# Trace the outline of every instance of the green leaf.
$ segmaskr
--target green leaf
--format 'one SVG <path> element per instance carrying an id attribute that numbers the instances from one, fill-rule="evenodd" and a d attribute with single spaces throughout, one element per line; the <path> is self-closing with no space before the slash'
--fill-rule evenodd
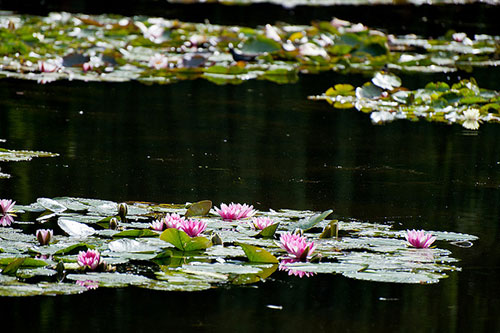
<path id="1" fill-rule="evenodd" d="M 79 243 L 67 247 L 62 249 L 55 252 L 54 255 L 70 255 L 77 254 L 81 251 L 86 251 L 89 249 L 94 249 L 94 246 L 84 243 Z"/>
<path id="2" fill-rule="evenodd" d="M 26 259 L 27 258 L 17 258 L 12 261 L 2 270 L 2 274 L 4 275 L 8 275 L 15 276 L 18 269 L 19 269 Z"/>
<path id="3" fill-rule="evenodd" d="M 269 263 L 278 263 L 278 261 L 276 257 L 266 250 L 262 248 L 247 244 L 238 242 L 234 244 L 241 246 L 246 255 L 250 262 Z"/>
<path id="4" fill-rule="evenodd" d="M 338 220 L 333 220 L 322 230 L 324 231 L 320 234 L 319 238 L 323 239 L 324 238 L 331 238 L 333 237 L 338 238 Z"/>
<path id="5" fill-rule="evenodd" d="M 160 239 L 167 242 L 171 244 L 177 248 L 182 251 L 189 251 L 204 250 L 212 245 L 210 240 L 204 237 L 194 237 L 192 238 L 183 231 L 173 228 L 169 228 L 160 234 Z"/>
<path id="6" fill-rule="evenodd" d="M 157 233 L 152 230 L 148 229 L 129 229 L 131 230 L 127 230 L 114 234 L 113 237 L 130 237 L 134 238 L 141 237 L 157 237 L 158 235 Z"/>
<path id="7" fill-rule="evenodd" d="M 257 38 L 253 38 L 248 40 L 243 46 L 241 50 L 244 53 L 270 53 L 281 50 L 281 45 L 277 42 L 271 39 L 261 36 L 257 36 Z"/>
<path id="8" fill-rule="evenodd" d="M 273 237 L 279 225 L 279 223 L 275 223 L 271 225 L 270 225 L 259 232 L 257 236 L 263 237 L 265 238 L 269 238 Z"/>
<path id="9" fill-rule="evenodd" d="M 212 201 L 208 200 L 204 200 L 191 204 L 185 213 L 185 217 L 199 216 L 203 216 L 207 215 L 212 207 Z"/>
<path id="10" fill-rule="evenodd" d="M 332 210 L 328 210 L 324 212 L 323 213 L 314 215 L 311 217 L 300 220 L 296 223 L 289 226 L 289 230 L 302 229 L 300 230 L 306 231 L 312 228 L 317 224 L 322 221 L 327 217 L 334 211 Z"/>

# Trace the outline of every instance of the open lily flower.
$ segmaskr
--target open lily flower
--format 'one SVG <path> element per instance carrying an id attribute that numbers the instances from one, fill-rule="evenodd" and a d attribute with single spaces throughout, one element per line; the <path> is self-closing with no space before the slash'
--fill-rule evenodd
<path id="1" fill-rule="evenodd" d="M 180 225 L 185 221 L 185 218 L 180 216 L 179 214 L 173 213 L 172 214 L 168 213 L 160 220 L 165 224 L 166 229 L 167 228 L 173 228 L 180 229 Z"/>
<path id="2" fill-rule="evenodd" d="M 43 60 L 38 61 L 38 68 L 40 72 L 45 73 L 50 73 L 55 72 L 60 69 L 62 65 L 59 61 L 50 59 L 52 60 L 42 61 Z"/>
<path id="3" fill-rule="evenodd" d="M 234 220 L 238 220 L 243 218 L 252 217 L 257 212 L 253 209 L 253 205 L 241 204 L 230 203 L 229 206 L 223 203 L 220 205 L 220 209 L 214 206 L 214 209 L 218 215 L 220 215 L 224 220 L 229 221 Z"/>
<path id="4" fill-rule="evenodd" d="M 267 217 L 254 217 L 252 220 L 251 226 L 255 228 L 254 229 L 262 230 L 269 226 L 274 224 L 274 221 L 271 219 Z"/>
<path id="5" fill-rule="evenodd" d="M 286 232 L 281 235 L 280 240 L 280 247 L 285 250 L 297 259 L 304 260 L 311 256 L 316 248 L 315 242 L 308 242 L 306 237 L 298 234 L 291 234 L 290 232 Z"/>
<path id="6" fill-rule="evenodd" d="M 419 231 L 413 230 L 407 230 L 406 234 L 405 235 L 406 240 L 410 243 L 411 246 L 418 248 L 429 248 L 432 243 L 437 239 L 431 235 L 433 234 L 428 233 L 427 235 L 423 230 L 417 230 Z"/>
<path id="7" fill-rule="evenodd" d="M 7 215 L 5 214 L 10 214 L 14 212 L 13 209 L 15 203 L 16 202 L 9 199 L 0 199 L 0 214 Z"/>
<path id="8" fill-rule="evenodd" d="M 53 231 L 49 229 L 38 229 L 36 232 L 36 237 L 40 244 L 41 245 L 48 245 L 50 242 L 53 236 Z"/>
<path id="9" fill-rule="evenodd" d="M 99 252 L 96 250 L 92 250 L 90 249 L 85 252 L 86 251 L 81 251 L 79 252 L 77 261 L 79 266 L 83 267 L 87 267 L 91 270 L 96 270 L 103 262 Z"/>
<path id="10" fill-rule="evenodd" d="M 292 263 L 298 262 L 301 260 L 295 259 L 282 259 L 279 264 L 279 270 L 288 272 L 288 275 L 292 275 L 297 276 L 301 278 L 305 276 L 306 277 L 310 277 L 316 274 L 315 272 L 308 272 L 295 269 L 292 267 L 287 266 Z"/>
<path id="11" fill-rule="evenodd" d="M 150 227 L 154 230 L 159 231 L 163 231 L 165 228 L 165 223 L 162 221 L 156 220 L 150 223 Z"/>
<path id="12" fill-rule="evenodd" d="M 462 126 L 467 129 L 472 130 L 477 130 L 479 127 L 481 120 L 481 118 L 479 110 L 474 108 L 471 108 L 463 112 L 463 121 Z"/>
<path id="13" fill-rule="evenodd" d="M 206 229 L 207 223 L 203 221 L 194 219 L 190 219 L 182 222 L 179 229 L 183 231 L 191 237 L 196 237 L 198 236 Z"/>
<path id="14" fill-rule="evenodd" d="M 150 57 L 149 62 L 149 66 L 153 68 L 158 70 L 160 69 L 167 68 L 168 66 L 168 58 L 161 54 L 157 53 Z"/>
<path id="15" fill-rule="evenodd" d="M 0 215 L 0 225 L 5 227 L 6 226 L 10 226 L 14 220 L 12 216 L 10 215 Z"/>

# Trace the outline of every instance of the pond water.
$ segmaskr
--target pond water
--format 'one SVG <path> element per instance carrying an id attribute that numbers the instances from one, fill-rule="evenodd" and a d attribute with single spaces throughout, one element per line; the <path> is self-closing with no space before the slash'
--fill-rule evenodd
<path id="1" fill-rule="evenodd" d="M 302 77 L 297 84 L 283 85 L 262 81 L 252 81 L 239 85 L 218 86 L 204 80 L 188 81 L 165 86 L 134 83 L 106 83 L 58 82 L 42 85 L 30 81 L 0 80 L 0 139 L 6 139 L 5 148 L 39 150 L 59 153 L 60 157 L 35 159 L 29 162 L 1 163 L 0 168 L 13 177 L 0 180 L 0 196 L 14 198 L 19 204 L 28 204 L 40 197 L 73 196 L 117 201 L 138 200 L 173 203 L 211 199 L 215 204 L 232 201 L 250 203 L 260 210 L 284 208 L 318 210 L 334 209 L 335 217 L 390 224 L 396 229 L 418 228 L 468 233 L 479 237 L 472 248 L 465 249 L 440 243 L 451 251 L 462 269 L 434 285 L 411 285 L 364 282 L 333 275 L 320 275 L 302 279 L 278 272 L 265 282 L 247 287 L 228 287 L 199 292 L 158 292 L 141 289 L 99 289 L 76 296 L 0 298 L 1 314 L 27 331 L 124 331 L 170 330 L 243 332 L 310 331 L 375 332 L 381 331 L 480 332 L 500 331 L 500 287 L 498 283 L 500 198 L 500 128 L 498 124 L 483 124 L 477 132 L 466 131 L 459 125 L 450 126 L 436 123 L 399 121 L 380 126 L 372 125 L 368 116 L 352 110 L 337 110 L 322 102 L 308 101 L 307 97 L 324 91 L 334 83 L 343 82 L 360 85 L 370 77 L 328 73 Z M 421 75 L 402 78 L 408 88 L 417 88 L 432 80 L 453 80 L 472 74 L 458 73 L 449 78 L 445 75 Z M 473 73 L 481 87 L 499 90 L 497 70 L 479 70 Z"/>

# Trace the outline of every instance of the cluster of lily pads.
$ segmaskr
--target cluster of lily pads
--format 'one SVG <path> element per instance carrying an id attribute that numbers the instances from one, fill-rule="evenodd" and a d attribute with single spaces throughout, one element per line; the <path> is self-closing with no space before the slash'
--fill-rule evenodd
<path id="1" fill-rule="evenodd" d="M 471 130 L 477 130 L 482 122 L 500 122 L 500 92 L 480 88 L 474 79 L 465 79 L 452 85 L 442 82 L 430 82 L 423 89 L 409 90 L 401 86 L 401 79 L 392 73 L 378 71 L 370 81 L 356 88 L 349 84 L 337 84 L 319 96 L 310 96 L 309 98 L 315 100 L 325 100 L 334 107 L 340 109 L 346 109 L 355 108 L 360 111 L 370 114 L 372 122 L 378 124 L 392 121 L 398 119 L 418 120 L 420 118 L 430 121 L 461 124 L 465 128 Z"/>
<path id="2" fill-rule="evenodd" d="M 263 79 L 283 83 L 296 82 L 299 73 L 317 73 L 323 71 L 358 72 L 374 72 L 384 67 L 407 72 L 451 72 L 463 67 L 499 65 L 499 37 L 484 35 L 468 36 L 464 33 L 452 32 L 438 39 L 426 39 L 414 35 L 396 36 L 371 29 L 360 23 L 353 23 L 338 19 L 314 22 L 310 25 L 268 24 L 258 28 L 182 22 L 175 20 L 138 16 L 132 17 L 74 14 L 62 12 L 43 17 L 26 15 L 5 15 L 0 17 L 0 57 L 0 76 L 37 80 L 42 83 L 60 79 L 92 81 L 121 81 L 138 80 L 142 82 L 168 83 L 189 79 L 203 78 L 219 84 L 238 83 L 251 79 Z"/>
<path id="3" fill-rule="evenodd" d="M 55 157 L 60 155 L 53 153 L 40 151 L 18 150 L 13 150 L 2 148 L 0 148 L 0 162 L 9 162 L 30 161 L 34 157 Z M 0 172 L 0 178 L 9 178 L 10 176 L 9 174 Z M 1 143 L 4 140 L 0 140 Z"/>
<path id="4" fill-rule="evenodd" d="M 466 242 L 470 247 L 476 236 L 449 232 L 399 231 L 383 224 L 365 223 L 353 220 L 343 221 L 329 219 L 331 210 L 320 213 L 306 211 L 284 210 L 263 212 L 255 210 L 252 205 L 230 204 L 212 208 L 212 201 L 206 200 L 187 205 L 157 204 L 142 202 L 118 203 L 104 200 L 63 197 L 54 199 L 42 198 L 29 205 L 16 205 L 10 200 L 2 201 L 2 214 L 16 217 L 10 224 L 0 228 L 0 295 L 14 295 L 19 296 L 79 293 L 99 287 L 117 287 L 134 286 L 157 290 L 172 290 L 191 291 L 207 289 L 227 284 L 244 284 L 255 283 L 270 278 L 276 270 L 300 277 L 308 277 L 318 274 L 341 274 L 346 277 L 372 281 L 406 283 L 434 283 L 447 276 L 445 272 L 458 270 L 449 250 L 429 247 L 436 239 L 439 244 Z"/>

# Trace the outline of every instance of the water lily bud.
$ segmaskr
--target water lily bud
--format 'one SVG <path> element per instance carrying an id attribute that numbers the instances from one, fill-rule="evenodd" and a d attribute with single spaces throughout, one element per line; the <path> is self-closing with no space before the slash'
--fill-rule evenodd
<path id="1" fill-rule="evenodd" d="M 118 227 L 118 219 L 115 217 L 114 217 L 110 219 L 109 224 L 109 229 L 116 230 Z"/>
<path id="2" fill-rule="evenodd" d="M 122 220 L 125 220 L 128 212 L 128 207 L 126 203 L 120 203 L 118 206 L 118 214 Z"/>
<path id="3" fill-rule="evenodd" d="M 48 229 L 40 229 L 36 231 L 36 237 L 40 244 L 41 245 L 48 245 L 50 242 L 53 236 L 53 231 Z"/>
<path id="4" fill-rule="evenodd" d="M 223 242 L 220 236 L 216 233 L 212 236 L 211 241 L 213 245 L 223 245 Z"/>

